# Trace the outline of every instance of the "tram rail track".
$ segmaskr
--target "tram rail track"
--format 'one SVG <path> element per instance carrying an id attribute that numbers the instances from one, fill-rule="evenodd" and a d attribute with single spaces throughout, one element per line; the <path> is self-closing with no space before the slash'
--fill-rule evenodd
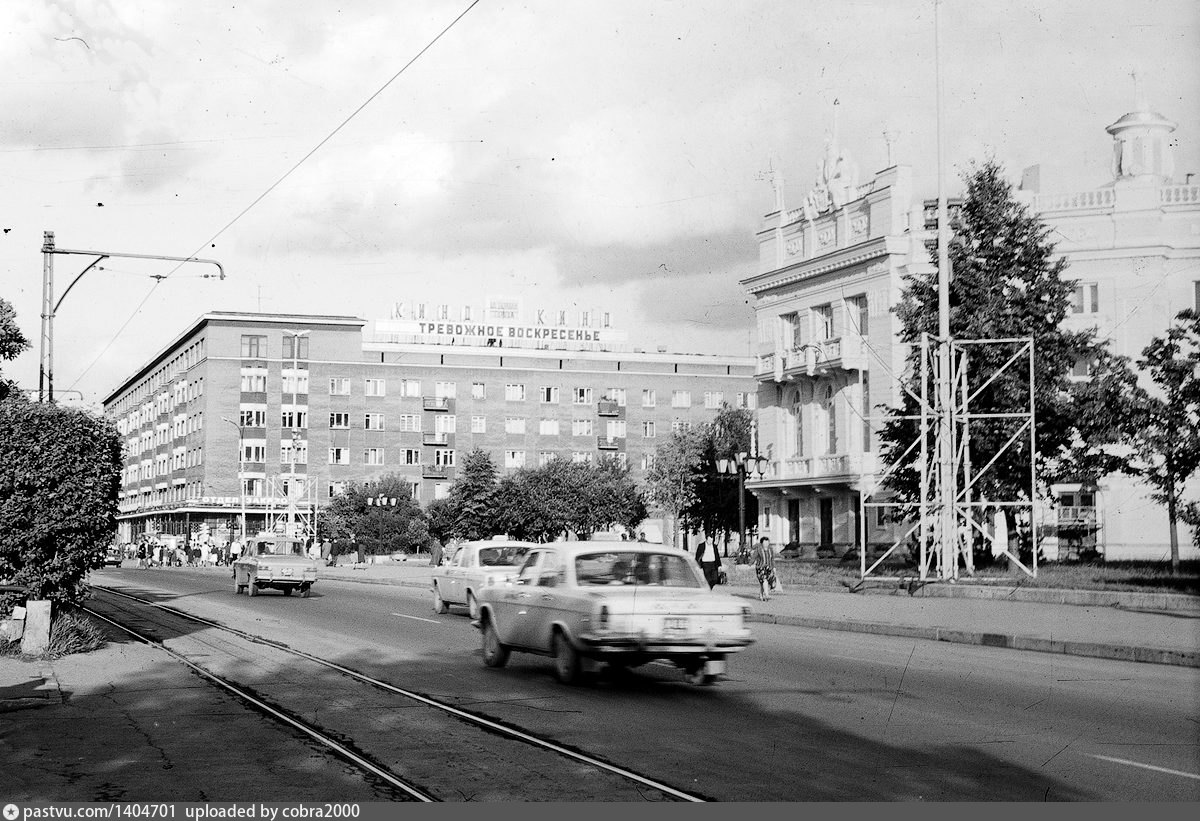
<path id="1" fill-rule="evenodd" d="M 503 769 L 494 762 L 519 760 L 521 771 L 537 775 L 537 783 L 529 788 L 535 797 L 541 791 L 554 800 L 653 800 L 699 802 L 707 799 L 546 738 L 305 651 L 118 589 L 94 585 L 92 590 L 101 593 L 85 611 L 142 642 L 156 646 L 206 680 L 238 698 L 272 720 L 285 724 L 396 793 L 399 800 L 426 801 L 453 800 L 481 792 L 492 800 L 534 800 L 516 783 L 482 786 L 477 781 L 464 787 L 453 785 L 453 774 L 431 766 L 412 750 L 407 755 L 388 739 L 390 729 L 408 744 L 417 739 L 431 740 L 445 733 L 461 742 L 454 752 L 458 762 L 472 755 L 471 747 L 485 760 L 481 771 L 494 774 Z M 336 692 L 340 702 L 356 701 L 358 708 L 339 711 L 322 707 L 321 692 Z M 237 679 L 245 676 L 219 672 L 222 661 L 231 669 L 244 669 L 248 663 L 261 677 L 251 686 Z M 263 670 L 286 671 L 287 686 L 271 687 L 272 674 Z M 320 670 L 297 682 L 296 661 Z M 364 688 L 349 697 L 339 683 L 347 678 Z M 200 631 L 170 623 L 177 619 Z M 379 723 L 389 725 L 381 733 Z"/>

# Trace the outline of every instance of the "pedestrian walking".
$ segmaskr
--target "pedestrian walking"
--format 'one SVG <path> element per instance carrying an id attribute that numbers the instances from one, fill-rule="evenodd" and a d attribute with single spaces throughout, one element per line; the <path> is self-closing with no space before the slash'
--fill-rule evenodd
<path id="1" fill-rule="evenodd" d="M 147 569 L 147 550 L 146 545 L 143 541 L 137 548 L 137 568 L 142 569 Z"/>
<path id="2" fill-rule="evenodd" d="M 777 590 L 779 586 L 774 564 L 774 552 L 767 537 L 762 537 L 754 550 L 753 557 L 756 577 L 760 588 L 760 600 L 767 601 L 770 597 L 769 593 Z"/>
<path id="3" fill-rule="evenodd" d="M 712 589 L 718 584 L 721 570 L 721 562 L 720 553 L 715 544 L 701 540 L 697 548 L 695 558 L 702 568 L 706 580 Z"/>

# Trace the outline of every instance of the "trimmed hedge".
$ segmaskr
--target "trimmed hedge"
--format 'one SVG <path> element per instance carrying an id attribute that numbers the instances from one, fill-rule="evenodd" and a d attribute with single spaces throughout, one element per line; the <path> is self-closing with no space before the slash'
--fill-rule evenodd
<path id="1" fill-rule="evenodd" d="M 52 404 L 9 399 L 0 403 L 0 581 L 26 587 L 27 594 L 0 594 L 0 615 L 25 600 L 50 600 L 62 604 L 76 604 L 87 598 L 87 571 L 103 565 L 104 553 L 115 534 L 122 461 L 122 446 L 118 433 L 107 419 Z"/>

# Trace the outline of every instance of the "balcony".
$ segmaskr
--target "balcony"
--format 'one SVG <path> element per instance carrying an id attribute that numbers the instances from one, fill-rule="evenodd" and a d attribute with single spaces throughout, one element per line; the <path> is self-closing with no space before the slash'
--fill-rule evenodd
<path id="1" fill-rule="evenodd" d="M 1097 507 L 1071 506 L 1061 506 L 1055 510 L 1057 531 L 1090 531 L 1100 529 Z"/>
<path id="2" fill-rule="evenodd" d="M 600 400 L 597 405 L 598 415 L 604 417 L 619 417 L 622 412 L 622 407 L 616 401 L 608 400 Z"/>
<path id="3" fill-rule="evenodd" d="M 861 336 L 854 334 L 841 337 L 829 339 L 803 345 L 797 348 L 778 352 L 778 365 L 775 370 L 783 376 L 815 376 L 835 370 L 866 370 L 867 366 L 866 347 Z"/>
<path id="4" fill-rule="evenodd" d="M 794 481 L 804 484 L 819 484 L 830 481 L 857 482 L 865 476 L 873 476 L 877 468 L 877 458 L 875 453 L 849 453 L 807 457 L 794 457 L 770 462 L 764 481 Z"/>
<path id="5" fill-rule="evenodd" d="M 450 467 L 445 465 L 422 465 L 421 472 L 423 478 L 438 479 L 445 479 L 449 477 Z"/>
<path id="6" fill-rule="evenodd" d="M 601 450 L 619 450 L 623 444 L 624 440 L 620 438 L 601 436 L 597 438 L 597 447 Z"/>
<path id="7" fill-rule="evenodd" d="M 431 397 L 427 396 L 423 398 L 423 409 L 429 411 L 439 411 L 448 412 L 451 408 L 452 400 L 447 397 Z"/>
<path id="8" fill-rule="evenodd" d="M 449 445 L 449 434 L 444 432 L 425 432 L 422 437 L 422 444 L 431 446 L 438 445 Z"/>

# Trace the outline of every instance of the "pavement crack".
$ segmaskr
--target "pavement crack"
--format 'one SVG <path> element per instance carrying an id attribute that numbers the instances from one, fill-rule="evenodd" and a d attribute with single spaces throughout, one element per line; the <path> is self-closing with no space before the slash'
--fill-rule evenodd
<path id="1" fill-rule="evenodd" d="M 900 680 L 897 686 L 887 721 L 885 726 L 889 726 L 893 716 L 895 707 L 902 689 L 905 676 L 911 662 L 912 658 L 915 653 L 916 645 L 914 644 L 901 675 Z"/>

